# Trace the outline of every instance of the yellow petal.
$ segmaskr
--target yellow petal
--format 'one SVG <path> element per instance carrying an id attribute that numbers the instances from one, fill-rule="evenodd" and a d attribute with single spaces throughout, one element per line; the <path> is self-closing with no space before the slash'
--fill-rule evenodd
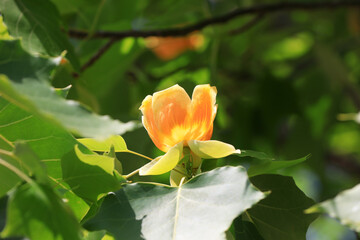
<path id="1" fill-rule="evenodd" d="M 239 149 L 235 149 L 232 145 L 219 141 L 213 140 L 204 141 L 190 140 L 188 144 L 192 152 L 196 154 L 198 156 L 205 159 L 218 158 L 220 158 L 225 157 L 234 153 L 236 153 L 240 154 L 241 151 Z"/>
<path id="2" fill-rule="evenodd" d="M 178 163 L 181 160 L 183 147 L 183 143 L 181 142 L 169 149 L 169 150 L 166 154 L 160 157 L 159 157 L 145 165 L 140 169 L 139 175 L 157 175 L 162 174 L 168 172 L 174 168 Z"/>

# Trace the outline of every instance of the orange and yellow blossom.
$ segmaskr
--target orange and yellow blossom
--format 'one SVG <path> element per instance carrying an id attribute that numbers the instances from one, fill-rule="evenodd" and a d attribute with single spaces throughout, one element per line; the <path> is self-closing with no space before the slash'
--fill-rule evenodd
<path id="1" fill-rule="evenodd" d="M 217 108 L 216 101 L 216 87 L 212 87 L 208 84 L 196 86 L 191 99 L 183 88 L 178 85 L 175 85 L 167 89 L 154 93 L 153 96 L 148 95 L 143 101 L 140 109 L 143 115 L 142 120 L 144 126 L 155 145 L 166 154 L 157 158 L 140 169 L 140 175 L 153 175 L 162 174 L 171 170 L 176 166 L 183 156 L 183 147 L 189 147 L 192 153 L 200 158 L 219 158 L 227 156 L 233 153 L 240 153 L 240 150 L 236 150 L 232 145 L 210 139 L 213 131 L 213 122 L 216 115 Z"/>

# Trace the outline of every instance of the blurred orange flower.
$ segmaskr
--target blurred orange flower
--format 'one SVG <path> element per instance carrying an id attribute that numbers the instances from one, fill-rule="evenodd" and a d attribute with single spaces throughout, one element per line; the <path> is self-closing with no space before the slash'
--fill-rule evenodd
<path id="1" fill-rule="evenodd" d="M 193 92 L 192 101 L 184 89 L 177 84 L 165 90 L 154 93 L 153 96 L 148 96 L 144 99 L 140 108 L 143 114 L 142 121 L 150 137 L 156 146 L 167 154 L 157 158 L 140 169 L 140 175 L 148 175 L 161 174 L 169 171 L 176 166 L 183 156 L 183 147 L 189 147 L 191 152 L 200 158 L 219 158 L 227 156 L 233 153 L 240 153 L 240 150 L 236 150 L 232 145 L 218 141 L 210 140 L 213 130 L 213 122 L 217 111 L 216 98 L 217 91 L 216 87 L 212 87 L 208 84 L 196 86 Z"/>
<path id="2" fill-rule="evenodd" d="M 195 33 L 185 37 L 150 37 L 146 39 L 146 43 L 147 47 L 151 49 L 157 57 L 163 60 L 170 60 L 175 58 L 180 55 L 184 52 L 188 50 L 193 50 L 198 48 L 202 46 L 203 42 L 203 35 Z"/>

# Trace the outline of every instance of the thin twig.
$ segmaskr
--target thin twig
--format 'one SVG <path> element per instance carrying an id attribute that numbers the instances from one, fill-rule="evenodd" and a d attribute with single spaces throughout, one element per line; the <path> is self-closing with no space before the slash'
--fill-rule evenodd
<path id="1" fill-rule="evenodd" d="M 149 160 L 152 161 L 153 161 L 153 159 L 149 157 L 139 153 L 135 152 L 131 150 L 125 150 L 127 151 L 123 151 L 125 152 L 133 154 Z"/>
<path id="2" fill-rule="evenodd" d="M 293 10 L 309 11 L 325 9 L 332 9 L 354 7 L 360 7 L 360 1 L 356 0 L 350 1 L 321 2 L 315 3 L 294 3 L 288 2 L 256 6 L 238 9 L 223 15 L 206 19 L 184 27 L 180 27 L 164 29 L 150 30 L 139 30 L 117 31 L 102 31 L 94 32 L 91 36 L 91 38 L 110 38 L 121 39 L 127 37 L 144 37 L 157 36 L 161 37 L 174 36 L 184 36 L 192 32 L 200 30 L 208 26 L 225 23 L 237 17 L 246 15 L 257 14 L 265 14 L 283 11 L 295 11 Z M 89 36 L 88 32 L 81 30 L 69 29 L 68 34 L 70 37 L 83 39 Z"/>
<path id="3" fill-rule="evenodd" d="M 360 178 L 360 165 L 353 156 L 349 155 L 338 155 L 330 152 L 326 154 L 326 158 L 327 162 L 339 168 L 355 177 Z"/>
<path id="4" fill-rule="evenodd" d="M 229 36 L 230 34 L 231 36 L 241 34 L 245 32 L 250 29 L 258 23 L 263 19 L 264 19 L 265 14 L 263 13 L 261 13 L 257 15 L 252 19 L 248 22 L 244 24 L 244 25 L 237 29 L 235 29 L 229 32 Z"/>

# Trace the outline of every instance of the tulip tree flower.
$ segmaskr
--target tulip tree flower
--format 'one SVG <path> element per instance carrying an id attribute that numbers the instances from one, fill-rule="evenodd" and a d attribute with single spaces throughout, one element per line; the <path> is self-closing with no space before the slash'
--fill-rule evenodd
<path id="1" fill-rule="evenodd" d="M 142 175 L 156 175 L 165 173 L 172 170 L 172 180 L 176 182 L 183 176 L 189 177 L 194 171 L 197 171 L 201 164 L 201 159 L 222 158 L 234 153 L 240 153 L 240 150 L 235 149 L 233 145 L 214 140 L 210 140 L 213 130 L 213 122 L 216 115 L 217 108 L 216 101 L 216 87 L 212 87 L 208 84 L 196 86 L 191 99 L 183 88 L 178 85 L 175 85 L 167 89 L 154 93 L 153 96 L 149 95 L 144 99 L 140 108 L 142 112 L 142 122 L 154 144 L 166 154 L 156 158 L 152 161 L 141 168 L 139 174 Z"/>

